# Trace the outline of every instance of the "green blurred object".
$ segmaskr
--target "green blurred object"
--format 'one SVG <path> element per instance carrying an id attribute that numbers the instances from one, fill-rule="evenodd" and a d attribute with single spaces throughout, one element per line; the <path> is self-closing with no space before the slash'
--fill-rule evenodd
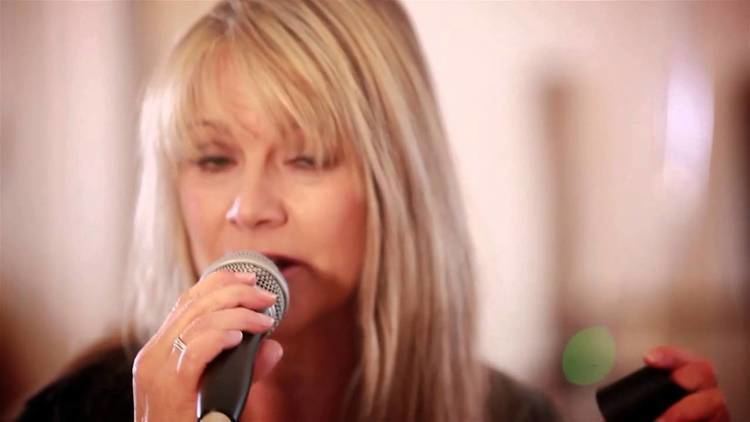
<path id="1" fill-rule="evenodd" d="M 570 383 L 582 386 L 590 385 L 601 381 L 613 369 L 615 358 L 615 341 L 607 328 L 603 326 L 596 326 L 584 329 L 575 334 L 568 342 L 563 353 L 562 365 L 565 377 Z"/>

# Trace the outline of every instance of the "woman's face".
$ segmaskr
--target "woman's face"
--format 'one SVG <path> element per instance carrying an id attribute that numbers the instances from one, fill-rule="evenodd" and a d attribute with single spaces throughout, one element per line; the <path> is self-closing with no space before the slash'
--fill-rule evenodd
<path id="1" fill-rule="evenodd" d="M 253 250 L 263 253 L 277 262 L 289 284 L 292 305 L 278 333 L 292 333 L 349 303 L 360 277 L 364 250 L 366 210 L 362 184 L 357 166 L 351 158 L 342 158 L 336 164 L 322 166 L 311 159 L 293 137 L 301 134 L 275 135 L 264 115 L 249 107 L 243 101 L 250 93 L 231 88 L 223 91 L 231 101 L 232 119 L 206 112 L 201 124 L 195 128 L 199 152 L 180 162 L 178 177 L 178 189 L 182 216 L 185 223 L 195 270 L 200 273 L 212 262 L 230 251 Z"/>

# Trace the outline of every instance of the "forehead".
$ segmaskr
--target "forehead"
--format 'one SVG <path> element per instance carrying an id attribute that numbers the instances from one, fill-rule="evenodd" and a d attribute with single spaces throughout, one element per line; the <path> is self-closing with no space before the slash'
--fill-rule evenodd
<path id="1" fill-rule="evenodd" d="M 256 138 L 291 141 L 299 147 L 308 146 L 316 156 L 336 156 L 349 150 L 353 141 L 348 108 L 342 106 L 341 94 L 337 89 L 309 75 L 315 71 L 291 59 L 284 61 L 260 57 L 252 46 L 236 44 L 218 45 L 208 48 L 200 54 L 189 54 L 188 59 L 196 58 L 177 81 L 175 95 L 170 102 L 175 105 L 172 114 L 176 130 L 174 138 L 177 155 L 194 150 L 198 134 L 223 133 L 237 139 Z"/>
<path id="2" fill-rule="evenodd" d="M 204 65 L 204 70 L 196 82 L 195 108 L 194 113 L 190 118 L 192 124 L 200 128 L 224 131 L 234 131 L 241 130 L 257 136 L 269 130 L 267 122 L 270 118 L 261 116 L 260 109 L 259 90 L 254 88 L 251 79 L 243 74 L 237 67 L 236 63 L 228 58 L 228 53 L 219 53 L 212 61 L 210 57 Z"/>
<path id="3" fill-rule="evenodd" d="M 241 139 L 249 138 L 261 139 L 286 138 L 295 132 L 299 132 L 298 128 L 285 113 L 281 115 L 267 111 L 269 107 L 264 108 L 260 90 L 255 88 L 253 80 L 234 63 L 223 55 L 219 55 L 216 59 L 205 65 L 209 70 L 198 82 L 195 106 L 188 119 L 192 134 L 211 133 Z"/>

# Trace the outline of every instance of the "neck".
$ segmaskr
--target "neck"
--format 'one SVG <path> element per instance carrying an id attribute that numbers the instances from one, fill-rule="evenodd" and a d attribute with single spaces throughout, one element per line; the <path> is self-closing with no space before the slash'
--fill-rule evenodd
<path id="1" fill-rule="evenodd" d="M 350 305 L 335 313 L 327 315 L 311 326 L 291 336 L 277 338 L 284 349 L 284 355 L 282 359 L 267 377 L 253 385 L 242 420 L 244 422 L 265 421 L 334 421 L 339 419 L 356 363 L 357 352 L 355 349 L 356 323 L 353 317 L 354 313 Z"/>

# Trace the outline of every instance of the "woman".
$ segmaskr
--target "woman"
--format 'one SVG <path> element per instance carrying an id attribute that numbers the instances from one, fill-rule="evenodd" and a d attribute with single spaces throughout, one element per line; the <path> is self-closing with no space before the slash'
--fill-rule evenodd
<path id="1" fill-rule="evenodd" d="M 415 34 L 401 5 L 391 1 L 224 1 L 194 25 L 180 41 L 146 93 L 142 113 L 142 177 L 136 213 L 132 279 L 138 293 L 134 315 L 137 353 L 133 362 L 126 352 L 108 352 L 44 391 L 29 403 L 22 420 L 89 419 L 168 421 L 194 419 L 200 377 L 208 361 L 240 341 L 241 331 L 264 333 L 272 323 L 259 312 L 275 300 L 254 286 L 255 278 L 216 272 L 196 282 L 206 266 L 229 251 L 249 249 L 263 252 L 282 265 L 294 303 L 278 329 L 262 345 L 256 361 L 256 377 L 241 421 L 553 421 L 559 418 L 544 397 L 483 366 L 475 354 L 474 277 L 470 244 L 450 155 L 425 64 Z M 721 395 L 707 365 L 687 361 L 659 363 L 696 382 L 692 389 L 698 392 L 670 411 L 696 411 L 693 420 L 722 416 Z M 666 360 L 682 356 L 677 350 L 661 349 Z"/>

